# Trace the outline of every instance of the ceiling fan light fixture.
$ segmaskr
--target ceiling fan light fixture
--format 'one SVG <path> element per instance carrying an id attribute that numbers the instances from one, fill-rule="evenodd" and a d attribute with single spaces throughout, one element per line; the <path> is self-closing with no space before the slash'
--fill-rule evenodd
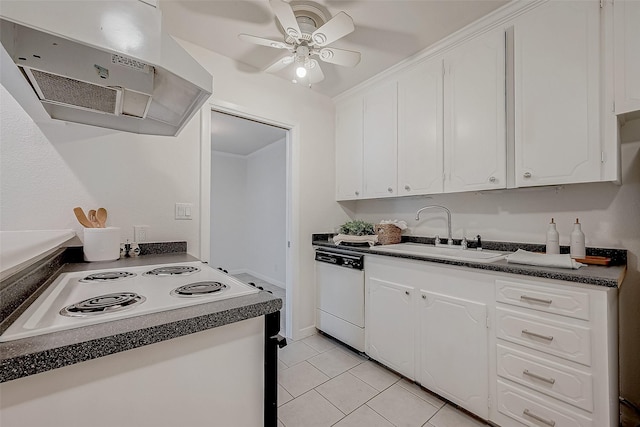
<path id="1" fill-rule="evenodd" d="M 307 69 L 303 66 L 301 65 L 296 68 L 296 75 L 300 78 L 304 78 L 307 74 Z"/>

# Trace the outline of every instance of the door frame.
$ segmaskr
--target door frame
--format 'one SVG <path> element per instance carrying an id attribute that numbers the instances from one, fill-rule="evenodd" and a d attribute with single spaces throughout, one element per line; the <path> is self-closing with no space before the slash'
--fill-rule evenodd
<path id="1" fill-rule="evenodd" d="M 212 111 L 220 112 L 286 129 L 286 239 L 287 245 L 285 259 L 285 286 L 286 298 L 288 302 L 285 306 L 285 335 L 289 337 L 293 336 L 293 305 L 297 296 L 293 287 L 293 277 L 298 271 L 292 267 L 297 263 L 295 252 L 291 250 L 298 239 L 297 227 L 298 221 L 298 213 L 295 190 L 298 186 L 298 175 L 293 166 L 298 163 L 293 161 L 294 157 L 298 151 L 295 147 L 299 147 L 299 125 L 290 121 L 269 117 L 250 111 L 240 106 L 219 100 L 211 100 L 201 108 L 200 135 L 200 219 L 199 229 L 200 245 L 199 251 L 201 260 L 208 263 L 210 258 L 211 240 L 210 242 L 211 230 L 211 115 Z"/>

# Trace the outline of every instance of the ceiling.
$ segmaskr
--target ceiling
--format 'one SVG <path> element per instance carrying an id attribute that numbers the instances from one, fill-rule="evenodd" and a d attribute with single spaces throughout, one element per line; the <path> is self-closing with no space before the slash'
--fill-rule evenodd
<path id="1" fill-rule="evenodd" d="M 265 124 L 219 112 L 212 111 L 211 126 L 211 145 L 213 151 L 229 153 L 245 156 L 284 138 L 286 134 L 286 130 L 281 128 Z"/>
<path id="2" fill-rule="evenodd" d="M 325 77 L 323 81 L 313 85 L 312 90 L 332 97 L 341 93 L 420 51 L 459 29 L 505 4 L 507 0 L 317 0 L 333 17 L 342 10 L 351 16 L 356 27 L 354 32 L 332 43 L 331 47 L 362 52 L 361 62 L 353 69 L 326 63 L 320 61 Z M 198 45 L 235 60 L 245 72 L 248 64 L 260 72 L 285 55 L 287 51 L 246 43 L 236 37 L 242 33 L 278 40 L 283 39 L 276 23 L 274 15 L 267 0 L 160 0 L 165 30 L 174 36 Z M 279 75 L 288 79 L 293 78 L 293 68 L 286 67 Z"/>

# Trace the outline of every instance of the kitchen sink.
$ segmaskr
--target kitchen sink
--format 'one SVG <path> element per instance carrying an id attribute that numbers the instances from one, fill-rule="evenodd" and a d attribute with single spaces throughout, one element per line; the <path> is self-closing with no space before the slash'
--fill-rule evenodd
<path id="1" fill-rule="evenodd" d="M 371 248 L 382 253 L 395 253 L 408 255 L 423 256 L 444 259 L 485 263 L 490 263 L 504 258 L 509 254 L 505 253 L 492 251 L 478 251 L 474 249 L 468 249 L 464 250 L 457 247 L 452 248 L 440 246 L 434 246 L 425 244 L 413 243 L 400 243 L 391 245 L 378 246 Z"/>

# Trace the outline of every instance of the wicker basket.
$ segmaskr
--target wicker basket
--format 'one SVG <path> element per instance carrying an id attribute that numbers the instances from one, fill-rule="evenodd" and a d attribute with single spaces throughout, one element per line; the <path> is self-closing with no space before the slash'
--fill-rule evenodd
<path id="1" fill-rule="evenodd" d="M 381 245 L 396 244 L 401 242 L 401 236 L 402 230 L 398 227 L 393 224 L 376 224 L 375 227 L 376 234 L 378 235 L 378 241 Z"/>

